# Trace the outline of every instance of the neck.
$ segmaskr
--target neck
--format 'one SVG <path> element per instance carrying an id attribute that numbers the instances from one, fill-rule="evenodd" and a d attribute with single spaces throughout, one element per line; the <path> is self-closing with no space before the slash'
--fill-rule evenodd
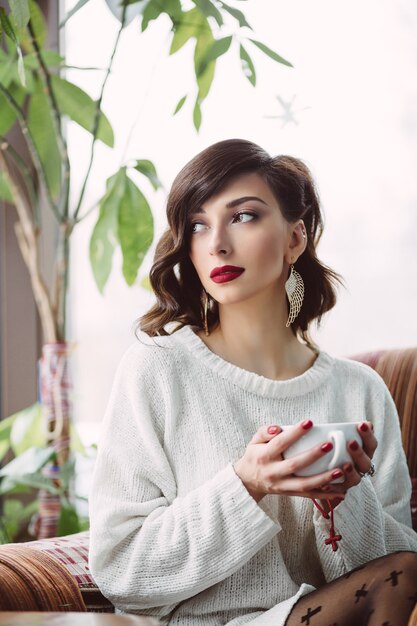
<path id="1" fill-rule="evenodd" d="M 282 380 L 294 377 L 304 372 L 311 366 L 315 359 L 315 353 L 296 338 L 291 328 L 285 327 L 288 316 L 287 305 L 285 299 L 276 295 L 264 297 L 261 303 L 258 298 L 256 304 L 250 300 L 233 304 L 219 304 L 219 323 L 207 339 L 202 332 L 200 336 L 208 346 L 214 352 L 226 360 L 240 367 L 271 379 Z"/>

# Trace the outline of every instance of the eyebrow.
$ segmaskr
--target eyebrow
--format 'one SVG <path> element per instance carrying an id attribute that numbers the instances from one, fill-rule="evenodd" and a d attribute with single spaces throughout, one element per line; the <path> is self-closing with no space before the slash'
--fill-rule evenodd
<path id="1" fill-rule="evenodd" d="M 245 197 L 238 198 L 231 201 L 226 204 L 226 208 L 229 209 L 234 208 L 246 202 L 255 200 L 260 202 L 265 205 L 268 206 L 266 202 L 260 198 L 255 196 L 243 196 Z M 193 216 L 194 214 L 207 213 L 203 207 L 199 207 L 192 211 Z"/>

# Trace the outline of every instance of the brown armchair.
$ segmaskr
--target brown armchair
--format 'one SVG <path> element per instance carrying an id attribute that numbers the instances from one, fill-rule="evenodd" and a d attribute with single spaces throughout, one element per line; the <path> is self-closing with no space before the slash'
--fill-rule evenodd
<path id="1" fill-rule="evenodd" d="M 94 582 L 88 568 L 88 531 L 70 536 L 18 544 L 0 545 L 0 611 L 78 611 L 113 612 L 114 608 L 109 601 L 104 598 Z M 388 350 L 362 354 L 351 358 L 372 366 L 384 379 L 394 399 L 400 418 L 403 443 L 413 484 L 412 508 L 413 526 L 417 531 L 417 352 L 417 348 Z M 409 624 L 417 626 L 417 611 Z"/>

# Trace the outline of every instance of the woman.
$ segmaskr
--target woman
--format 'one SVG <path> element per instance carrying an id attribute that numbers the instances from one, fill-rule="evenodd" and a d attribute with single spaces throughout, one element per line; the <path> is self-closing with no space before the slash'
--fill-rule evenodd
<path id="1" fill-rule="evenodd" d="M 383 381 L 370 368 L 347 360 L 335 359 L 316 348 L 308 334 L 309 325 L 334 306 L 336 274 L 319 262 L 315 252 L 322 228 L 319 202 L 309 170 L 300 160 L 286 156 L 273 158 L 252 142 L 236 139 L 218 142 L 198 155 L 178 173 L 169 195 L 167 209 L 169 228 L 158 244 L 150 278 L 158 302 L 139 322 L 143 337 L 127 351 L 118 369 L 106 416 L 91 493 L 91 571 L 99 586 L 119 611 L 155 616 L 164 624 L 184 626 L 296 625 L 406 624 L 417 597 L 417 537 L 410 527 L 410 485 L 395 408 Z M 357 421 L 364 447 L 348 442 L 351 461 L 334 470 L 303 478 L 293 475 L 330 451 L 331 441 L 315 447 L 291 460 L 282 457 L 288 447 L 308 432 L 314 422 Z"/>

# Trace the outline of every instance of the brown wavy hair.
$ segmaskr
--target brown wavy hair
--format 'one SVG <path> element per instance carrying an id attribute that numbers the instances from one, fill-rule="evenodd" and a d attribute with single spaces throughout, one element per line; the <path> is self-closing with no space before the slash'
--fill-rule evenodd
<path id="1" fill-rule="evenodd" d="M 307 235 L 307 247 L 296 263 L 296 268 L 303 278 L 305 286 L 305 298 L 300 312 L 292 325 L 292 330 L 311 345 L 308 330 L 309 325 L 314 319 L 319 323 L 323 314 L 332 308 L 336 301 L 335 285 L 342 282 L 339 275 L 318 260 L 315 250 L 324 228 L 319 198 L 311 173 L 304 162 L 291 156 L 281 155 L 272 158 L 258 145 L 244 139 L 230 139 L 215 143 L 198 154 L 184 166 L 174 180 L 167 201 L 168 228 L 157 244 L 153 265 L 150 272 L 150 281 L 156 297 L 156 304 L 138 320 L 138 328 L 151 336 L 170 334 L 164 328 L 169 322 L 177 322 L 174 332 L 186 324 L 203 328 L 203 301 L 204 289 L 189 256 L 191 231 L 190 218 L 192 212 L 221 191 L 236 177 L 245 173 L 256 173 L 262 177 L 272 190 L 287 221 L 292 222 L 302 219 L 305 223 Z M 209 298 L 208 323 L 211 330 L 218 324 L 219 319 L 217 302 Z"/>

